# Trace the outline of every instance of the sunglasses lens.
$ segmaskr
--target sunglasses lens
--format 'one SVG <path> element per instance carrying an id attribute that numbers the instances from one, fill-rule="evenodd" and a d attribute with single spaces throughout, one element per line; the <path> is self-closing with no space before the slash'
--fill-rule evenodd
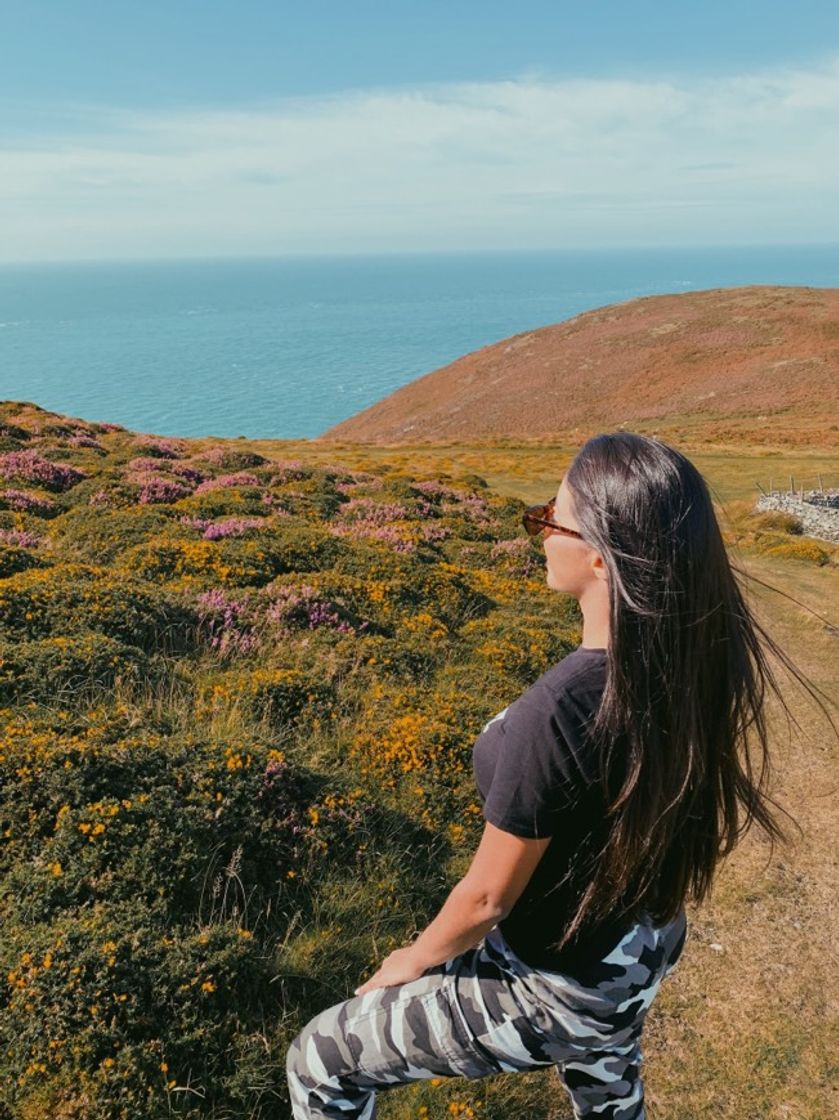
<path id="1" fill-rule="evenodd" d="M 536 536 L 542 532 L 543 526 L 540 522 L 546 518 L 547 510 L 547 506 L 539 505 L 526 508 L 522 518 L 523 524 L 525 529 L 530 536 Z"/>

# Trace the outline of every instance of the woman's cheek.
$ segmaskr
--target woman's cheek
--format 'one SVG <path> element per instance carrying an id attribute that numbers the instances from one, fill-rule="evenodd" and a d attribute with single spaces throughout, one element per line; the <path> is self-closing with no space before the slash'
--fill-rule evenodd
<path id="1" fill-rule="evenodd" d="M 546 569 L 546 581 L 549 586 L 555 589 L 561 589 L 562 580 L 561 579 L 561 574 L 557 569 L 555 560 L 548 555 Z"/>

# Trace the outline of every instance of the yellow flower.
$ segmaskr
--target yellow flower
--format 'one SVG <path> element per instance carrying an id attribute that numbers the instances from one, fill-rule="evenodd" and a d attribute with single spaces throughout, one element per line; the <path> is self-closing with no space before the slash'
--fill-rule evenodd
<path id="1" fill-rule="evenodd" d="M 216 990 L 216 986 L 213 982 L 208 980 L 202 984 L 202 991 L 210 993 Z"/>

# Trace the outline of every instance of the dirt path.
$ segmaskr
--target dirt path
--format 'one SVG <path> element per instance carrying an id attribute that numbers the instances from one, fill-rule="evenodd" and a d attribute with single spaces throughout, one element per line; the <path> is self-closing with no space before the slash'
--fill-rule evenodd
<path id="1" fill-rule="evenodd" d="M 699 1118 L 786 1118 L 824 1120 L 837 1112 L 837 955 L 837 826 L 839 794 L 839 743 L 827 720 L 803 689 L 780 669 L 779 682 L 801 731 L 791 727 L 774 697 L 769 706 L 774 734 L 773 787 L 778 801 L 799 821 L 803 834 L 788 851 L 777 849 L 770 859 L 769 845 L 751 833 L 733 854 L 719 876 L 713 899 L 691 916 L 691 936 L 681 965 L 664 989 L 648 1024 L 647 1077 L 651 1111 L 662 1120 Z M 781 596 L 755 586 L 748 598 L 760 622 L 814 684 L 837 701 L 836 672 L 839 633 Z M 743 563 L 750 572 L 839 623 L 839 591 L 836 570 L 749 556 Z M 827 706 L 839 726 L 839 709 Z"/>

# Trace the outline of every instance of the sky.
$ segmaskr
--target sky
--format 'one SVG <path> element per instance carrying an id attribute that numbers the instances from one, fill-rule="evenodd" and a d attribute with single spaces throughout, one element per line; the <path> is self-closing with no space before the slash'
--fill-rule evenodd
<path id="1" fill-rule="evenodd" d="M 413 2 L 218 0 L 0 0 L 0 262 L 145 259 L 507 249 L 817 243 L 839 243 L 839 6 L 832 0 L 707 0 L 703 5 L 647 0 Z"/>

